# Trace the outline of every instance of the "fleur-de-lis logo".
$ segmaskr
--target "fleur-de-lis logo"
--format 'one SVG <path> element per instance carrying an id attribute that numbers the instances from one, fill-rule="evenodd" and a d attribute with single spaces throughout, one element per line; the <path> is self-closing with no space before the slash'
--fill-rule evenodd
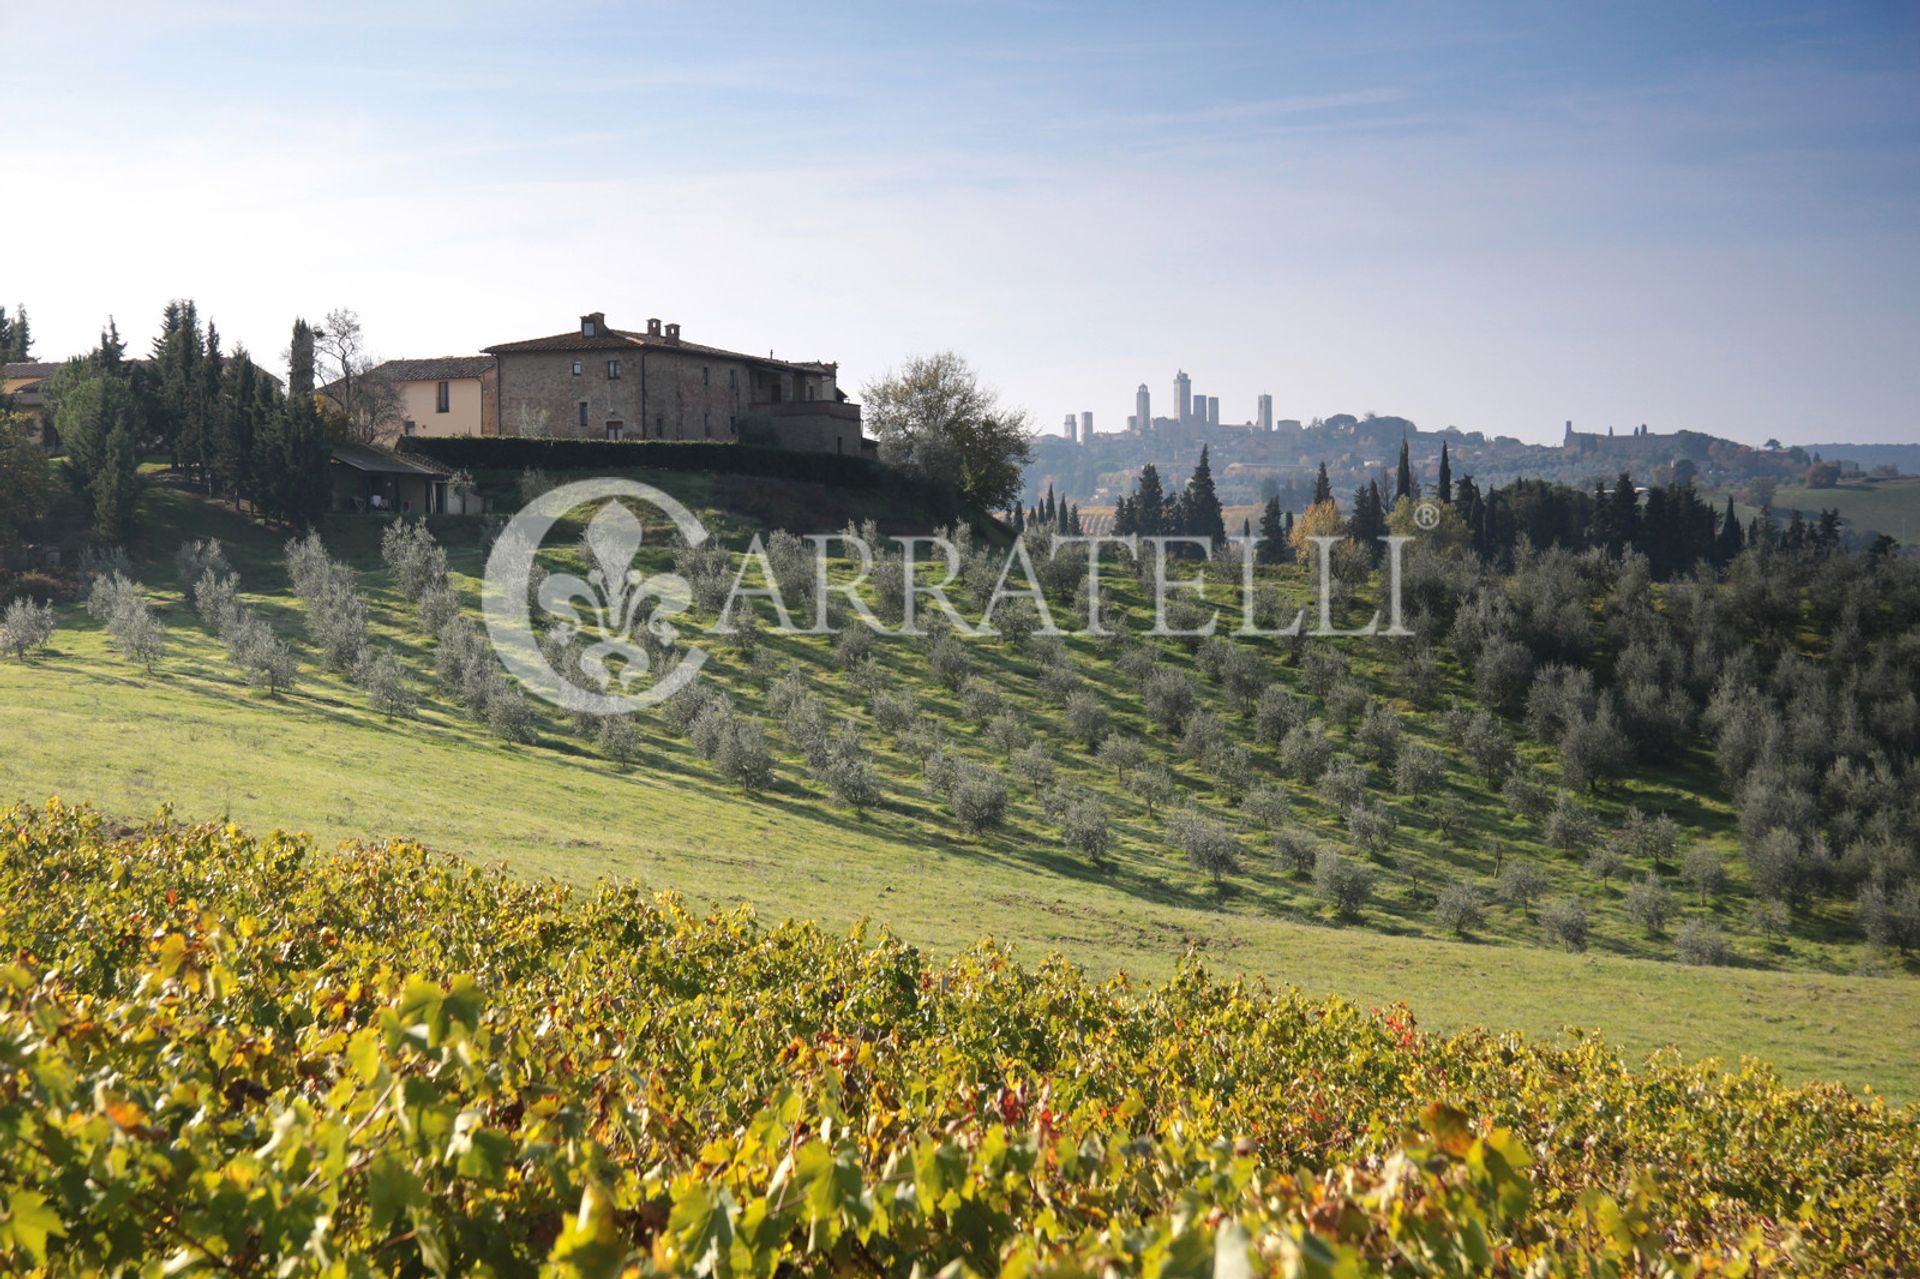
<path id="1" fill-rule="evenodd" d="M 648 574 L 634 564 L 645 539 L 644 525 L 620 498 L 640 500 L 666 513 L 688 545 L 698 545 L 708 535 L 697 519 L 676 500 L 649 485 L 609 477 L 562 486 L 541 496 L 516 515 L 498 539 L 487 566 L 483 600 L 491 640 L 505 665 L 538 695 L 570 710 L 612 715 L 655 704 L 690 682 L 705 660 L 700 649 L 677 645 L 680 635 L 672 620 L 692 605 L 691 587 L 678 573 Z M 587 573 L 550 573 L 531 591 L 535 557 L 544 536 L 561 517 L 600 501 L 583 537 Z M 553 669 L 536 638 L 535 608 L 568 651 L 578 651 L 565 676 Z M 647 682 L 662 654 L 673 658 L 659 679 Z"/>
<path id="2" fill-rule="evenodd" d="M 679 634 L 670 619 L 691 607 L 692 595 L 685 580 L 673 572 L 644 576 L 632 564 L 644 540 L 644 526 L 621 502 L 607 503 L 589 522 L 584 539 L 592 566 L 584 579 L 574 574 L 553 574 L 543 580 L 537 591 L 538 606 L 557 622 L 556 628 L 569 643 L 576 637 L 586 645 L 577 659 L 581 672 L 604 692 L 616 685 L 623 694 L 652 667 L 648 646 L 638 640 L 642 631 L 662 650 L 671 650 Z"/>

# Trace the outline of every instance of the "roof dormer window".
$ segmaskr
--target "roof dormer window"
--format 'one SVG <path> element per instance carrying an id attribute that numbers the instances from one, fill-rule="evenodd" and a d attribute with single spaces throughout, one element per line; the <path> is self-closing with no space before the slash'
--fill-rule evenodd
<path id="1" fill-rule="evenodd" d="M 590 319 L 582 321 L 582 335 L 588 337 L 595 336 L 595 323 Z"/>

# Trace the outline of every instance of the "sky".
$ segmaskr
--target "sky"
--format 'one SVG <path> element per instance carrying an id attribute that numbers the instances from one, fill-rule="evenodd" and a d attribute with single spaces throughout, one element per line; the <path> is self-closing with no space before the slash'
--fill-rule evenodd
<path id="1" fill-rule="evenodd" d="M 312 4 L 9 2 L 0 11 L 8 192 L 0 204 L 0 299 L 27 304 L 42 359 L 89 349 L 108 315 L 143 349 L 169 297 L 193 297 L 224 338 L 279 366 L 293 317 L 355 307 L 377 355 L 421 358 L 562 331 L 597 309 L 617 328 L 678 321 L 691 342 L 835 361 L 853 390 L 914 354 L 952 348 L 1043 431 L 1086 409 L 1100 430 L 1122 429 L 1141 381 L 1164 413 L 1182 367 L 1229 421 L 1249 420 L 1263 391 L 1283 419 L 1370 412 L 1547 442 L 1576 429 L 1694 429 L 1749 440 L 1920 442 L 1920 9 L 1910 5 L 1420 4 L 723 3 Z"/>

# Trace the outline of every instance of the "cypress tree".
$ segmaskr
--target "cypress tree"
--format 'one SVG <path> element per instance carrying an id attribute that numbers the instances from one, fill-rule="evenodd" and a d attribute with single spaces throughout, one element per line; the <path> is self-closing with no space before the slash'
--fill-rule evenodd
<path id="1" fill-rule="evenodd" d="M 1735 511 L 1733 497 L 1729 493 L 1725 513 L 1720 524 L 1716 541 L 1714 557 L 1716 564 L 1723 567 L 1739 555 L 1744 548 L 1744 540 L 1741 527 Z"/>
<path id="2" fill-rule="evenodd" d="M 1211 472 L 1208 446 L 1203 445 L 1199 459 L 1186 487 L 1183 505 L 1183 532 L 1208 539 L 1210 543 L 1225 538 L 1225 530 L 1223 513 Z"/>
<path id="3" fill-rule="evenodd" d="M 1408 438 L 1403 434 L 1398 460 L 1394 501 L 1396 505 L 1401 499 L 1415 497 L 1414 484 L 1411 470 Z"/>
<path id="4" fill-rule="evenodd" d="M 1156 467 L 1148 462 L 1143 468 L 1135 490 L 1135 531 L 1143 535 L 1158 535 L 1166 532 L 1167 503 Z"/>
<path id="5" fill-rule="evenodd" d="M 1444 439 L 1438 474 L 1438 499 L 1442 504 L 1451 505 L 1453 501 L 1453 491 L 1448 443 Z"/>
<path id="6" fill-rule="evenodd" d="M 1332 487 L 1324 460 L 1319 466 L 1313 494 L 1312 504 L 1316 505 L 1320 503 L 1332 500 Z"/>
<path id="7" fill-rule="evenodd" d="M 287 396 L 291 400 L 311 401 L 314 389 L 315 350 L 313 328 L 303 319 L 296 319 L 293 327 Z"/>
<path id="8" fill-rule="evenodd" d="M 1264 562 L 1272 563 L 1281 562 L 1287 530 L 1279 497 L 1276 492 L 1268 498 L 1263 511 L 1260 533 L 1259 558 Z"/>

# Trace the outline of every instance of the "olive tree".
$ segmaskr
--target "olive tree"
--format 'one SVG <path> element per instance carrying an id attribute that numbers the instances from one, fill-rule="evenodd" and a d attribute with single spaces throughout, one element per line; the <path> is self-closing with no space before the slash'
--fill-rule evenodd
<path id="1" fill-rule="evenodd" d="M 1373 893 L 1375 875 L 1372 869 L 1348 859 L 1333 849 L 1327 848 L 1319 851 L 1314 865 L 1313 880 L 1316 894 L 1331 905 L 1339 917 L 1349 919 L 1357 917 Z"/>
<path id="2" fill-rule="evenodd" d="M 0 616 L 0 650 L 11 652 L 21 662 L 45 649 L 56 629 L 56 617 L 50 603 L 37 604 L 25 598 L 12 601 Z"/>

